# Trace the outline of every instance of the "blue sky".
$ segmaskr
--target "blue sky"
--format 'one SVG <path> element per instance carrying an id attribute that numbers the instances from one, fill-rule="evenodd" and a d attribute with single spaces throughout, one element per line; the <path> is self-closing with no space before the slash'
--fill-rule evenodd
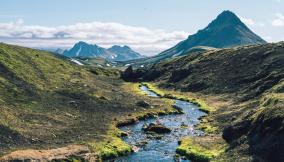
<path id="1" fill-rule="evenodd" d="M 189 34 L 193 34 L 198 30 L 203 28 L 219 14 L 224 10 L 230 10 L 234 12 L 256 33 L 269 42 L 275 42 L 284 40 L 284 0 L 204 0 L 200 1 L 186 0 L 88 0 L 2 0 L 0 8 L 0 41 L 10 43 L 39 48 L 69 48 L 77 41 L 82 40 L 100 45 L 106 47 L 116 44 L 122 45 L 126 44 L 138 51 L 148 55 L 155 54 L 172 46 L 178 42 L 186 38 Z"/>

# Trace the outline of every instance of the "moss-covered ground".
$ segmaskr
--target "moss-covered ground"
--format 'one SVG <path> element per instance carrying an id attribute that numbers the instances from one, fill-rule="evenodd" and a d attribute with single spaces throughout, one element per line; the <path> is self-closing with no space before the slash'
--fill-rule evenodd
<path id="1" fill-rule="evenodd" d="M 80 144 L 87 145 L 93 153 L 104 159 L 111 158 L 131 152 L 131 147 L 125 143 L 120 139 L 120 132 L 116 127 L 117 123 L 125 122 L 127 120 L 140 119 L 156 115 L 160 115 L 174 112 L 171 106 L 170 100 L 161 100 L 150 98 L 139 92 L 139 86 L 131 83 L 126 83 L 119 78 L 120 71 L 113 69 L 106 69 L 87 66 L 79 66 L 66 59 L 47 52 L 16 46 L 0 43 L 0 50 L 0 140 L 0 154 L 5 155 L 13 151 L 21 149 L 47 149 L 63 147 L 72 144 Z M 136 105 L 137 102 L 142 100 L 148 102 L 151 106 L 146 108 Z"/>
<path id="2" fill-rule="evenodd" d="M 222 136 L 230 147 L 216 159 L 224 159 L 228 161 L 280 161 L 284 159 L 283 130 L 284 111 L 283 96 L 284 90 L 283 86 L 284 70 L 284 42 L 272 43 L 232 48 L 221 49 L 200 54 L 191 54 L 154 64 L 150 68 L 137 69 L 124 75 L 125 80 L 150 82 L 159 88 L 166 89 L 166 93 L 162 91 L 163 95 L 168 94 L 167 96 L 172 97 L 175 91 L 183 95 L 201 99 L 209 106 L 209 115 L 203 118 L 201 123 L 198 127 L 204 130 L 208 134 L 210 134 Z"/>

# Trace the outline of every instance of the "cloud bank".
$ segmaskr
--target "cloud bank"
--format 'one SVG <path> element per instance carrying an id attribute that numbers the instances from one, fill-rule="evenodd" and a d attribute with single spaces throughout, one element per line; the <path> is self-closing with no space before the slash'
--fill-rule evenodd
<path id="1" fill-rule="evenodd" d="M 284 15 L 280 13 L 275 14 L 276 18 L 272 21 L 272 25 L 278 27 L 283 27 L 284 25 Z"/>
<path id="2" fill-rule="evenodd" d="M 0 23 L 0 41 L 3 42 L 37 48 L 70 48 L 75 43 L 81 40 L 90 43 L 97 44 L 104 47 L 108 47 L 112 45 L 128 45 L 143 54 L 149 55 L 156 54 L 174 45 L 180 41 L 186 39 L 189 34 L 183 31 L 174 31 L 170 32 L 159 29 L 148 29 L 150 28 L 132 26 L 109 22 L 100 22 L 78 23 L 70 25 L 65 25 L 53 27 L 34 25 L 25 25 L 23 19 L 16 20 L 18 21 L 7 23 Z"/>

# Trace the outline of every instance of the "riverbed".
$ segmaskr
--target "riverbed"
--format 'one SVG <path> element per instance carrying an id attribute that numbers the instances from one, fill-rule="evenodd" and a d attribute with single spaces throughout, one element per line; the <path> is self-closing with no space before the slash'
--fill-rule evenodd
<path id="1" fill-rule="evenodd" d="M 121 130 L 127 132 L 128 136 L 123 138 L 124 141 L 132 146 L 135 146 L 137 152 L 135 152 L 127 156 L 118 158 L 114 161 L 118 162 L 122 162 L 126 161 L 131 162 L 167 162 L 180 161 L 185 162 L 190 161 L 175 157 L 175 151 L 178 146 L 178 142 L 182 137 L 189 136 L 200 136 L 204 134 L 201 130 L 196 130 L 194 126 L 200 122 L 199 119 L 207 114 L 201 111 L 200 111 L 198 106 L 189 102 L 179 100 L 175 100 L 175 106 L 181 108 L 185 114 L 179 114 L 160 116 L 160 117 L 148 119 L 144 121 L 139 121 L 138 123 L 128 126 L 120 127 Z M 144 124 L 155 123 L 158 121 L 163 125 L 171 129 L 171 133 L 155 136 L 148 134 L 141 130 Z M 150 97 L 159 97 L 156 93 L 148 89 L 149 88 L 141 84 L 140 89 Z"/>

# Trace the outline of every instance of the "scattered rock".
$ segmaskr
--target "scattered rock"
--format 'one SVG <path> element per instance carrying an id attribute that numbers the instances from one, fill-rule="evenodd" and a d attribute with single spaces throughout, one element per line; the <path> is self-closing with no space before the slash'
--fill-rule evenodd
<path id="1" fill-rule="evenodd" d="M 178 113 L 184 113 L 183 110 L 183 109 L 176 105 L 172 105 L 172 107 L 178 111 Z"/>
<path id="2" fill-rule="evenodd" d="M 152 133 L 148 132 L 147 137 L 149 139 L 153 139 L 158 140 L 162 139 L 163 135 L 158 134 L 154 132 L 150 132 Z"/>
<path id="3" fill-rule="evenodd" d="M 176 98 L 171 94 L 165 94 L 163 97 L 165 98 L 174 99 Z"/>
<path id="4" fill-rule="evenodd" d="M 143 131 L 148 132 L 154 132 L 160 134 L 166 133 L 170 133 L 171 131 L 171 129 L 167 128 L 167 127 L 160 124 L 149 123 L 151 124 L 147 125 L 145 124 L 142 129 Z"/>
<path id="5" fill-rule="evenodd" d="M 148 102 L 144 101 L 139 101 L 135 104 L 138 106 L 146 108 L 146 107 L 150 107 L 150 104 Z"/>
<path id="6" fill-rule="evenodd" d="M 138 120 L 137 118 L 129 118 L 131 119 L 126 119 L 122 121 L 120 121 L 117 123 L 117 127 L 125 126 L 133 124 L 139 121 Z"/>
<path id="7" fill-rule="evenodd" d="M 104 96 L 100 96 L 100 98 L 98 99 L 105 100 L 109 100 Z"/>
<path id="8" fill-rule="evenodd" d="M 123 131 L 121 131 L 120 136 L 120 137 L 124 137 L 128 136 L 128 133 L 127 133 Z"/>
<path id="9" fill-rule="evenodd" d="M 183 128 L 187 128 L 189 126 L 183 122 L 181 124 L 182 129 Z"/>
<path id="10" fill-rule="evenodd" d="M 139 147 L 143 147 L 147 145 L 148 143 L 148 141 L 146 140 L 142 141 L 140 141 L 135 144 L 135 146 Z"/>
<path id="11" fill-rule="evenodd" d="M 141 149 L 135 146 L 132 147 L 133 152 L 137 152 Z"/>
<path id="12" fill-rule="evenodd" d="M 244 121 L 230 125 L 224 128 L 222 136 L 228 143 L 230 143 L 235 140 L 242 136 L 243 134 L 247 133 L 251 123 L 249 120 L 244 120 Z"/>

